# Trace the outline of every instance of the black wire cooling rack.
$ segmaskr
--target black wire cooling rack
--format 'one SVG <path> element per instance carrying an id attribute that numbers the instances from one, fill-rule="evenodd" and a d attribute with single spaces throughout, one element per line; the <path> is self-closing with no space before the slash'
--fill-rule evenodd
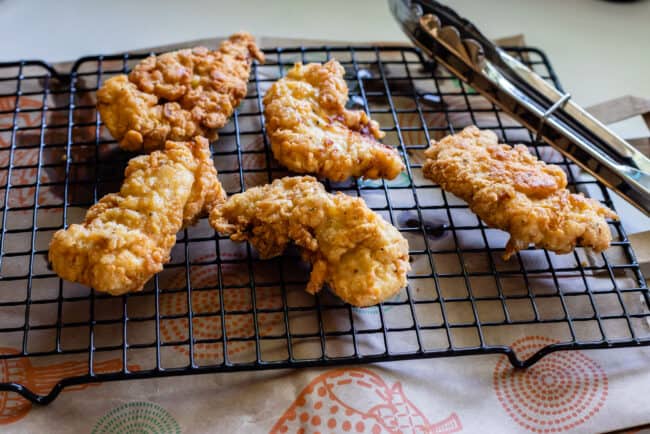
<path id="1" fill-rule="evenodd" d="M 15 392 L 34 402 L 49 404 L 63 388 L 83 383 L 201 373 L 332 365 L 503 352 L 515 367 L 527 367 L 552 351 L 650 345 L 648 290 L 620 222 L 610 222 L 614 240 L 610 249 L 598 256 L 579 248 L 573 254 L 560 256 L 538 249 L 523 250 L 506 263 L 501 259 L 507 235 L 486 227 L 459 200 L 422 177 L 421 165 L 427 144 L 472 123 L 495 131 L 507 143 L 526 143 L 536 155 L 566 170 L 572 190 L 581 191 L 613 207 L 606 189 L 545 144 L 534 142 L 532 134 L 443 69 L 436 67 L 411 47 L 356 47 L 266 49 L 266 65 L 254 65 L 248 95 L 212 149 L 220 179 L 230 195 L 288 174 L 272 158 L 264 130 L 260 101 L 266 88 L 297 61 L 310 62 L 336 58 L 344 65 L 350 90 L 350 106 L 367 110 L 387 134 L 384 143 L 396 146 L 405 159 L 407 171 L 395 181 L 352 180 L 345 183 L 327 183 L 326 188 L 365 198 L 367 204 L 397 226 L 409 241 L 412 266 L 407 289 L 379 307 L 357 309 L 344 304 L 325 290 L 314 298 L 303 291 L 309 271 L 295 252 L 267 261 L 260 260 L 252 247 L 220 237 L 203 221 L 179 234 L 171 263 L 140 292 L 116 298 L 61 280 L 47 266 L 47 247 L 53 232 L 83 218 L 84 211 L 104 194 L 118 189 L 129 154 L 121 151 L 103 127 L 95 109 L 95 92 L 104 79 L 129 70 L 143 55 L 83 57 L 64 75 L 39 60 L 0 64 L 0 194 L 2 222 L 0 258 L 0 390 Z M 560 89 L 560 85 L 543 53 L 526 47 L 508 50 Z M 517 338 L 538 334 L 551 337 L 554 341 L 522 361 L 509 346 Z"/>

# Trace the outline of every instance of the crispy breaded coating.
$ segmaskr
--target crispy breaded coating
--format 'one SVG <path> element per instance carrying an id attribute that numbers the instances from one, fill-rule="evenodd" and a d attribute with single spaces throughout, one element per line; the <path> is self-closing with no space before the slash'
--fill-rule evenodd
<path id="1" fill-rule="evenodd" d="M 610 246 L 611 234 L 606 218 L 619 219 L 615 213 L 595 200 L 579 194 L 572 194 L 566 189 L 567 179 L 563 170 L 557 166 L 546 164 L 530 154 L 524 145 L 510 146 L 498 143 L 497 135 L 490 131 L 482 131 L 471 125 L 459 133 L 431 143 L 431 147 L 425 152 L 427 159 L 423 167 L 423 175 L 439 184 L 442 188 L 468 202 L 470 207 L 487 225 L 509 232 L 511 236 L 507 244 L 504 259 L 531 244 L 562 254 L 571 252 L 578 243 L 599 253 Z"/>
<path id="2" fill-rule="evenodd" d="M 367 207 L 364 201 L 341 193 L 329 194 L 314 177 L 286 177 L 264 186 L 252 188 L 242 193 L 231 196 L 225 203 L 218 205 L 212 210 L 209 219 L 212 226 L 235 241 L 250 241 L 256 248 L 263 259 L 280 255 L 291 241 L 300 248 L 304 260 L 311 262 L 313 266 L 307 289 L 312 294 L 318 292 L 325 282 L 344 301 L 357 306 L 370 306 L 381 302 L 391 297 L 407 284 L 407 273 L 410 268 L 408 243 L 398 230 Z"/>
<path id="3" fill-rule="evenodd" d="M 183 226 L 195 222 L 199 216 L 208 212 L 216 203 L 225 201 L 225 194 L 218 180 L 206 139 L 197 136 L 194 142 L 167 142 L 164 150 L 131 159 L 125 171 L 125 180 L 119 192 L 106 195 L 89 209 L 82 224 L 72 224 L 65 230 L 56 231 L 50 243 L 49 259 L 55 272 L 64 279 L 90 286 L 99 291 L 117 295 L 141 290 L 146 282 L 169 261 L 171 250 L 176 241 L 176 234 Z"/>
<path id="4" fill-rule="evenodd" d="M 118 75 L 107 80 L 97 92 L 97 108 L 107 128 L 123 149 L 131 151 L 149 151 L 162 148 L 166 140 L 184 141 L 200 135 L 212 140 L 217 139 L 217 129 L 222 128 L 246 94 L 252 59 L 263 62 L 263 55 L 257 47 L 253 36 L 247 33 L 236 33 L 221 44 L 218 50 L 211 51 L 204 47 L 180 50 L 146 58 L 132 69 L 129 75 Z"/>
<path id="5" fill-rule="evenodd" d="M 266 93 L 263 100 L 266 128 L 272 147 L 274 157 L 282 164 L 294 172 L 312 174 L 335 181 L 341 181 L 353 176 L 375 179 L 381 178 L 394 179 L 405 168 L 397 150 L 378 142 L 384 135 L 377 122 L 370 119 L 364 111 L 346 109 L 348 90 L 344 77 L 344 68 L 334 59 L 324 64 L 312 63 L 305 65 L 298 63 L 284 77 L 273 84 Z"/>

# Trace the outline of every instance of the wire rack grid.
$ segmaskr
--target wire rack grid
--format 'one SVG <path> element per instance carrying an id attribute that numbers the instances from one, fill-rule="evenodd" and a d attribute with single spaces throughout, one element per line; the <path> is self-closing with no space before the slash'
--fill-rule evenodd
<path id="1" fill-rule="evenodd" d="M 169 264 L 140 292 L 115 298 L 60 279 L 47 266 L 47 247 L 53 232 L 82 219 L 86 209 L 106 193 L 118 190 L 126 162 L 134 155 L 123 152 L 103 127 L 95 108 L 95 92 L 105 79 L 127 71 L 145 55 L 96 56 L 80 58 L 66 75 L 39 61 L 25 61 L 0 64 L 0 198 L 2 224 L 0 250 L 0 391 L 16 392 L 33 402 L 50 403 L 63 388 L 83 383 L 201 373 L 346 364 L 503 352 L 515 367 L 528 367 L 545 355 L 558 350 L 650 345 L 648 290 L 620 222 L 610 222 L 614 240 L 610 249 L 599 256 L 579 248 L 572 254 L 559 256 L 537 248 L 521 251 L 507 263 L 501 259 L 507 235 L 484 225 L 462 202 L 422 177 L 423 153 L 429 143 L 472 123 L 495 131 L 505 143 L 524 143 L 538 156 L 565 169 L 573 191 L 581 191 L 612 207 L 607 190 L 547 145 L 535 142 L 531 133 L 451 74 L 424 59 L 419 51 L 410 47 L 351 46 L 265 49 L 266 65 L 254 64 L 247 97 L 211 147 L 222 184 L 230 195 L 289 174 L 273 160 L 264 129 L 261 99 L 267 87 L 297 61 L 308 62 L 336 58 L 344 65 L 350 90 L 350 107 L 367 110 L 387 134 L 383 142 L 397 147 L 406 162 L 406 171 L 395 181 L 353 179 L 342 183 L 325 183 L 328 190 L 359 196 L 398 228 L 409 241 L 412 268 L 407 289 L 378 307 L 357 309 L 343 303 L 326 290 L 314 297 L 303 292 L 309 270 L 295 251 L 263 262 L 249 244 L 237 244 L 215 233 L 204 220 L 180 233 Z M 529 48 L 511 48 L 510 52 L 560 89 L 560 85 L 542 51 Z M 540 333 L 554 338 L 541 348 L 521 359 L 509 345 L 520 336 Z M 41 381 L 24 373 L 31 366 L 58 365 L 58 375 Z"/>

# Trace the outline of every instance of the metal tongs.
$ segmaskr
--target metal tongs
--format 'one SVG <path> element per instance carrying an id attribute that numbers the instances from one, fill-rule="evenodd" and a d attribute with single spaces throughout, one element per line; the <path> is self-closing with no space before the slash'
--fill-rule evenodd
<path id="1" fill-rule="evenodd" d="M 528 128 L 536 133 L 536 140 L 544 140 L 648 215 L 650 215 L 650 160 L 638 150 L 621 138 L 571 100 L 570 94 L 559 91 L 523 64 L 492 43 L 470 22 L 448 7 L 432 0 L 389 0 L 391 11 L 406 33 L 423 52 L 445 67 Z"/>

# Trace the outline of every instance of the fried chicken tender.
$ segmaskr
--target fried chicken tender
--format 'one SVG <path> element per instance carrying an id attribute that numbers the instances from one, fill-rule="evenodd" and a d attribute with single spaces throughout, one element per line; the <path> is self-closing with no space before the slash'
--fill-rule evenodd
<path id="1" fill-rule="evenodd" d="M 166 140 L 184 141 L 200 135 L 212 140 L 217 139 L 217 129 L 222 128 L 246 94 L 252 59 L 263 62 L 263 55 L 255 44 L 253 36 L 247 33 L 236 33 L 221 44 L 218 50 L 211 51 L 204 47 L 181 50 L 147 58 L 133 68 L 129 75 L 118 75 L 106 81 L 97 93 L 97 108 L 107 128 L 123 149 L 131 151 L 149 151 L 162 148 Z"/>
<path id="2" fill-rule="evenodd" d="M 378 142 L 384 135 L 376 121 L 371 120 L 364 111 L 345 109 L 348 99 L 348 90 L 344 77 L 344 68 L 334 59 L 324 64 L 312 63 L 305 66 L 298 62 L 284 77 L 273 84 L 266 93 L 263 100 L 266 129 L 269 136 L 274 157 L 282 164 L 294 172 L 314 174 L 335 181 L 341 181 L 353 176 L 375 179 L 381 178 L 394 179 L 405 168 L 397 150 Z"/>
<path id="3" fill-rule="evenodd" d="M 311 262 L 313 266 L 307 290 L 311 294 L 318 292 L 325 282 L 344 301 L 357 306 L 369 306 L 382 302 L 397 293 L 407 282 L 407 273 L 410 269 L 408 243 L 398 230 L 367 207 L 364 201 L 341 193 L 329 194 L 314 177 L 286 177 L 264 186 L 252 188 L 242 193 L 231 196 L 226 202 L 215 207 L 210 214 L 210 223 L 217 231 L 229 235 L 234 242 L 249 240 L 257 249 L 262 259 L 280 255 L 291 241 L 300 248 L 304 260 Z"/>
<path id="4" fill-rule="evenodd" d="M 125 179 L 119 193 L 108 194 L 89 209 L 82 224 L 72 224 L 65 230 L 56 231 L 50 243 L 49 259 L 55 272 L 64 279 L 90 286 L 97 290 L 115 295 L 141 290 L 146 282 L 169 261 L 171 250 L 176 241 L 176 233 L 185 225 L 193 224 L 200 215 L 208 213 L 214 204 L 225 201 L 225 194 L 218 180 L 206 139 L 198 137 L 192 142 L 167 142 L 164 150 L 131 159 L 125 171 Z"/>
<path id="5" fill-rule="evenodd" d="M 615 213 L 595 200 L 579 194 L 572 194 L 566 189 L 567 179 L 563 170 L 557 166 L 546 164 L 530 154 L 524 145 L 510 146 L 498 143 L 497 135 L 490 131 L 482 131 L 471 125 L 459 133 L 431 143 L 431 147 L 425 152 L 427 159 L 423 166 L 423 175 L 467 202 L 470 207 L 487 225 L 509 232 L 511 236 L 506 246 L 504 259 L 509 259 L 511 255 L 531 244 L 562 254 L 571 252 L 577 244 L 590 248 L 599 253 L 609 247 L 612 236 L 605 218 L 618 219 Z"/>

